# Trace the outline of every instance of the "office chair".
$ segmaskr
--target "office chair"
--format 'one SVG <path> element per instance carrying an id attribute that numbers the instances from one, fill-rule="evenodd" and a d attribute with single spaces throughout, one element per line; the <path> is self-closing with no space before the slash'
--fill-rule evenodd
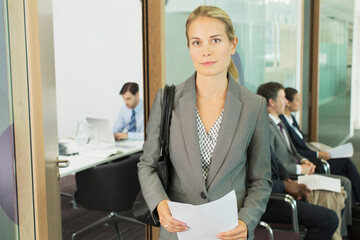
<path id="1" fill-rule="evenodd" d="M 267 222 L 267 223 L 272 230 L 273 232 L 274 239 L 281 240 L 298 240 L 305 236 L 306 230 L 304 226 L 299 226 L 298 222 L 298 218 L 296 201 L 291 195 L 287 194 L 272 193 L 270 196 L 269 201 L 283 201 L 289 205 L 290 207 L 291 214 L 292 218 L 292 220 L 291 224 L 283 223 L 271 222 Z"/>
<path id="2" fill-rule="evenodd" d="M 273 231 L 269 224 L 265 223 L 267 222 L 260 221 L 259 225 L 255 228 L 254 235 L 254 240 L 264 240 L 268 239 L 270 240 L 274 240 Z"/>
<path id="3" fill-rule="evenodd" d="M 275 230 L 267 223 L 262 221 L 261 220 L 259 224 L 256 228 L 254 232 L 254 240 L 299 240 L 301 236 L 297 233 L 290 231 Z"/>
<path id="4" fill-rule="evenodd" d="M 116 212 L 120 212 L 130 210 L 137 195 L 140 189 L 140 187 L 137 175 L 137 164 L 141 153 L 137 153 L 126 157 L 116 161 L 94 167 L 90 169 L 79 172 L 75 175 L 77 190 L 75 193 L 75 201 L 87 209 L 93 210 L 110 211 L 110 214 L 82 229 L 72 234 L 72 239 L 75 240 L 76 236 L 105 223 L 113 223 L 119 239 L 123 239 L 117 224 L 118 220 L 138 224 L 144 225 L 131 217 L 120 215 Z"/>
<path id="5" fill-rule="evenodd" d="M 325 175 L 330 175 L 331 171 L 330 173 L 330 164 L 326 161 L 322 159 L 320 159 L 323 165 L 325 173 Z"/>

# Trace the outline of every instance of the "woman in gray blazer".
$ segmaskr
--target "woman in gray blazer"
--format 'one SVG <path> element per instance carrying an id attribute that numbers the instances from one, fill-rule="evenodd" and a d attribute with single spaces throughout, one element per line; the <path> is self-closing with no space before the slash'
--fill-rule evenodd
<path id="1" fill-rule="evenodd" d="M 160 239 L 177 239 L 176 232 L 186 231 L 190 226 L 178 219 L 172 218 L 168 205 L 168 201 L 195 204 L 201 204 L 213 201 L 222 197 L 232 190 L 236 192 L 238 211 L 238 226 L 232 230 L 213 236 L 219 239 L 252 239 L 254 230 L 265 210 L 271 190 L 271 175 L 269 133 L 267 118 L 266 104 L 264 100 L 236 82 L 238 74 L 230 56 L 235 52 L 238 39 L 234 34 L 234 28 L 228 15 L 221 9 L 211 6 L 200 6 L 191 13 L 186 23 L 186 33 L 190 53 L 196 72 L 184 82 L 176 86 L 173 111 L 171 121 L 169 150 L 172 164 L 171 168 L 170 184 L 168 192 L 164 191 L 157 172 L 157 161 L 159 157 L 159 138 L 162 97 L 162 90 L 158 91 L 151 112 L 146 132 L 147 136 L 138 168 L 138 174 L 143 194 L 149 208 L 152 212 L 154 218 L 158 216 L 161 224 L 160 231 Z"/>

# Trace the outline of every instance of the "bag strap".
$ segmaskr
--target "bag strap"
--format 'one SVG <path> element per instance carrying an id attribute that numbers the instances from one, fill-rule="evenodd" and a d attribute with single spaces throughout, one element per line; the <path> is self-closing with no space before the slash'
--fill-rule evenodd
<path id="1" fill-rule="evenodd" d="M 174 97 L 175 93 L 175 86 L 173 85 L 170 86 L 166 85 L 164 89 L 163 100 L 160 129 L 160 155 L 167 154 L 165 155 L 169 156 L 169 141 L 170 127 L 172 114 Z"/>

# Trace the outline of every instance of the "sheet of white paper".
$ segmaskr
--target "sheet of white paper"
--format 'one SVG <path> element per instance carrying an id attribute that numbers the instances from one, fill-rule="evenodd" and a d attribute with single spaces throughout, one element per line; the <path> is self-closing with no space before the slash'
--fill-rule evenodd
<path id="1" fill-rule="evenodd" d="M 348 143 L 341 145 L 337 147 L 333 148 L 329 150 L 329 153 L 332 159 L 341 158 L 348 158 L 353 156 L 354 151 L 352 143 Z"/>
<path id="2" fill-rule="evenodd" d="M 301 184 L 301 183 L 307 185 L 307 187 L 311 190 L 326 190 L 336 192 L 341 192 L 341 181 L 340 179 L 332 178 L 316 174 L 300 176 L 298 176 L 298 183 Z"/>
<path id="3" fill-rule="evenodd" d="M 217 240 L 216 236 L 218 233 L 230 230 L 236 227 L 238 223 L 238 215 L 235 191 L 233 190 L 223 197 L 215 201 L 200 205 L 185 204 L 174 202 L 169 202 L 169 205 L 171 213 L 174 218 L 186 223 L 189 228 L 186 232 L 178 232 L 177 235 L 179 240 Z"/>
<path id="4" fill-rule="evenodd" d="M 86 157 L 101 158 L 105 159 L 111 155 L 113 154 L 120 153 L 122 152 L 118 149 L 120 148 L 111 147 L 107 147 L 109 148 L 99 149 L 97 149 L 89 152 L 85 155 Z"/>

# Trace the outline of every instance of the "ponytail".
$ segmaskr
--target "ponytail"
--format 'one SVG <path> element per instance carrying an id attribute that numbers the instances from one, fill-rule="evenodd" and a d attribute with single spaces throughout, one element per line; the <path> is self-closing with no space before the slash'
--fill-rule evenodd
<path id="1" fill-rule="evenodd" d="M 239 82 L 239 74 L 237 69 L 232 59 L 231 58 L 230 63 L 228 67 L 228 71 L 232 77 L 233 77 L 235 81 Z"/>

